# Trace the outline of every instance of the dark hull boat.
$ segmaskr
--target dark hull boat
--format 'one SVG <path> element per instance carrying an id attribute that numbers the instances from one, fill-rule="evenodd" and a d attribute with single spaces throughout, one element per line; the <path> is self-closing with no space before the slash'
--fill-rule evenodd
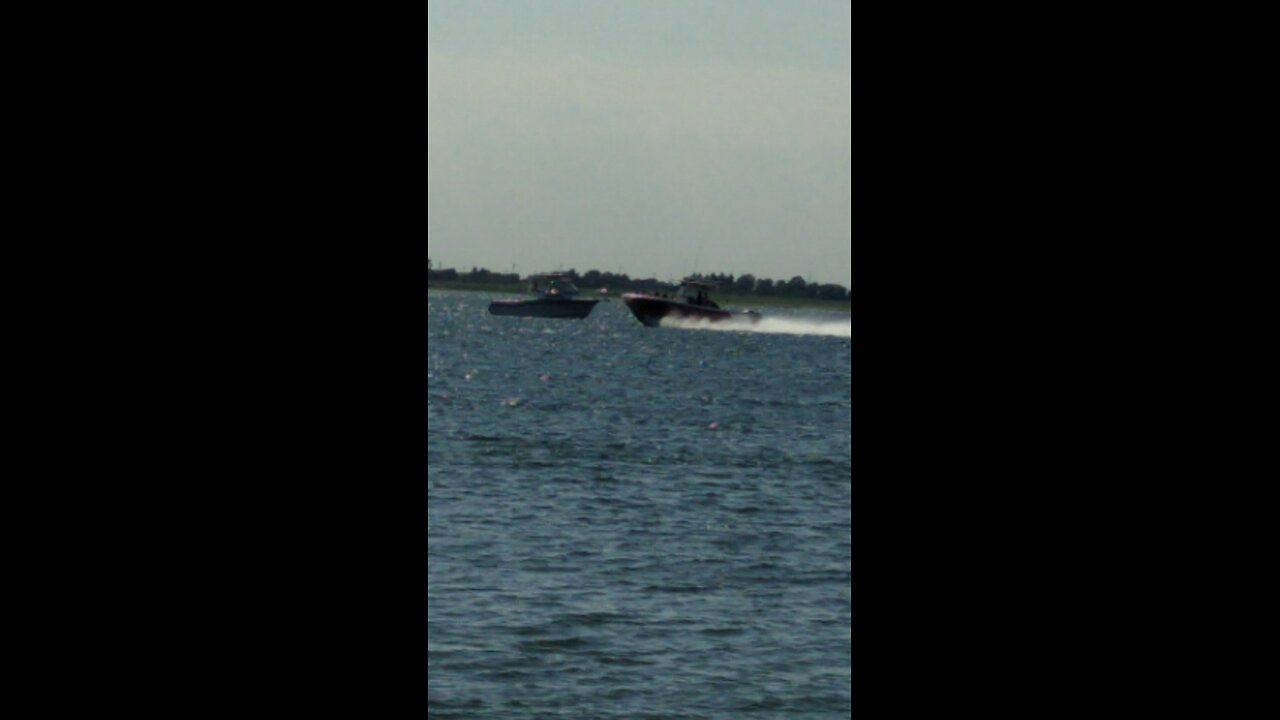
<path id="1" fill-rule="evenodd" d="M 725 310 L 696 306 L 668 299 L 642 294 L 627 294 L 622 297 L 626 305 L 640 322 L 649 327 L 658 327 L 663 319 L 720 321 L 732 319 L 733 314 Z"/>
<path id="2" fill-rule="evenodd" d="M 721 322 L 730 321 L 755 323 L 761 319 L 760 313 L 748 310 L 735 313 L 721 308 L 707 296 L 706 291 L 716 286 L 686 279 L 681 285 L 675 296 L 669 297 L 643 293 L 629 293 L 622 296 L 623 301 L 641 323 L 649 327 L 659 327 L 664 320 Z"/>
<path id="3" fill-rule="evenodd" d="M 539 274 L 530 277 L 530 292 L 536 293 L 539 297 L 523 300 L 507 300 L 491 301 L 488 313 L 499 316 L 568 319 L 581 319 L 587 317 L 599 301 L 598 299 L 583 299 L 578 297 L 579 291 L 566 276 L 559 274 Z"/>
<path id="4" fill-rule="evenodd" d="M 562 298 L 558 299 L 537 298 L 523 301 L 492 301 L 489 307 L 490 314 L 503 316 L 575 319 L 586 318 L 599 301 L 595 299 Z"/>

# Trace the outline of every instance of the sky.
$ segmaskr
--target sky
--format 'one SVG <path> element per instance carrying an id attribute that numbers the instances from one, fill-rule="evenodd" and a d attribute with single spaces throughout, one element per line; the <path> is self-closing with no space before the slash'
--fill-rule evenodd
<path id="1" fill-rule="evenodd" d="M 428 250 L 436 266 L 521 273 L 589 268 L 670 281 L 695 271 L 850 285 L 851 187 L 851 21 L 849 0 L 428 0 Z"/>

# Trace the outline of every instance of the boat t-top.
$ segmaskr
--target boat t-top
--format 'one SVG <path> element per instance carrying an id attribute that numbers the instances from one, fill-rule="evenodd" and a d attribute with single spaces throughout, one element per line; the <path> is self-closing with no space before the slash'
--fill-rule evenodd
<path id="1" fill-rule="evenodd" d="M 489 312 L 494 315 L 504 316 L 579 319 L 587 317 L 600 300 L 577 297 L 581 293 L 566 274 L 554 273 L 543 273 L 529 276 L 529 292 L 535 294 L 536 298 L 521 300 L 494 300 L 489 306 Z"/>

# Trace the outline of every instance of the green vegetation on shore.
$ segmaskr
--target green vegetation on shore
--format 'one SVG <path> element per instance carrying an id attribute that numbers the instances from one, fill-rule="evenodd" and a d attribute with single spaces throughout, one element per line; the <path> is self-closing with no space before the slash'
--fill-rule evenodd
<path id="1" fill-rule="evenodd" d="M 693 278 L 717 284 L 720 288 L 713 296 L 723 306 L 737 308 L 764 307 L 794 307 L 817 308 L 841 312 L 851 312 L 850 292 L 841 285 L 810 283 L 799 277 L 784 281 L 758 279 L 751 275 L 695 274 Z M 428 286 L 432 288 L 462 291 L 475 291 L 499 294 L 520 294 L 527 291 L 527 280 L 514 273 L 495 273 L 486 269 L 474 268 L 468 273 L 460 273 L 453 269 L 435 269 L 428 259 Z M 626 275 L 591 270 L 580 274 L 573 270 L 562 272 L 587 295 L 617 296 L 627 292 L 670 293 L 676 288 L 675 284 L 654 279 L 633 279 Z"/>
<path id="2" fill-rule="evenodd" d="M 837 301 L 779 296 L 767 297 L 716 293 L 713 297 L 721 306 L 731 309 L 777 307 L 822 309 L 827 311 L 851 313 L 851 303 L 847 301 Z M 429 281 L 429 288 L 433 289 L 463 292 L 482 292 L 497 295 L 520 295 L 528 292 L 527 283 L 484 283 L 460 281 Z M 596 291 L 584 290 L 584 297 L 615 297 L 623 293 L 600 294 Z"/>

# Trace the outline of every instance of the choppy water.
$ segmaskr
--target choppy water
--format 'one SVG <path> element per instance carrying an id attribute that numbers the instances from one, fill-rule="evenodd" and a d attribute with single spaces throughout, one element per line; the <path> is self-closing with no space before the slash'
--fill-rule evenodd
<path id="1" fill-rule="evenodd" d="M 847 718 L 850 713 L 850 349 L 847 316 L 768 310 L 771 331 L 754 333 L 642 327 L 619 302 L 603 303 L 584 321 L 501 318 L 486 315 L 487 294 L 431 292 L 429 298 L 429 682 L 429 717 L 503 719 Z"/>

